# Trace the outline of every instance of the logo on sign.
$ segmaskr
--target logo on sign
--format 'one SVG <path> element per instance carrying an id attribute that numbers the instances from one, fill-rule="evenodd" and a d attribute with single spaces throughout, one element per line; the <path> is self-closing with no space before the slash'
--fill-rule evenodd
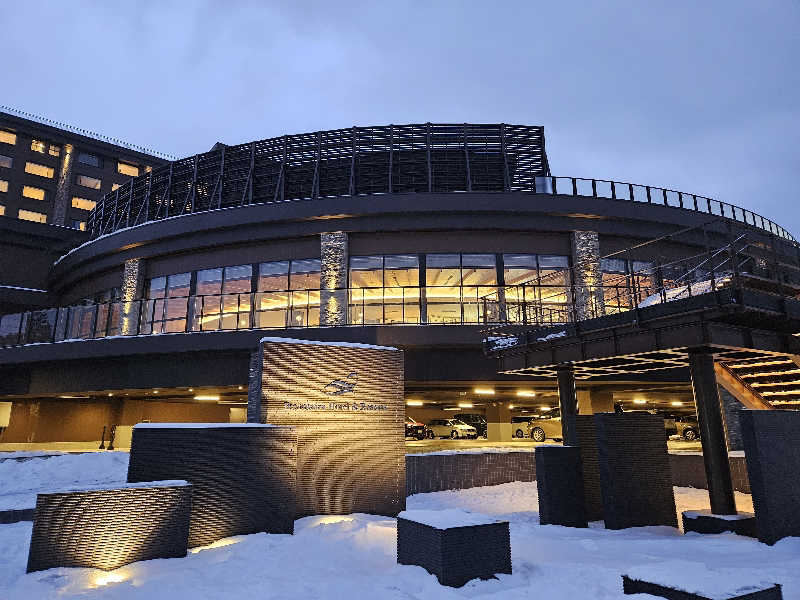
<path id="1" fill-rule="evenodd" d="M 334 380 L 325 386 L 324 386 L 323 391 L 326 395 L 335 396 L 354 392 L 357 382 L 357 372 L 352 372 L 347 375 L 345 379 L 340 379 Z"/>

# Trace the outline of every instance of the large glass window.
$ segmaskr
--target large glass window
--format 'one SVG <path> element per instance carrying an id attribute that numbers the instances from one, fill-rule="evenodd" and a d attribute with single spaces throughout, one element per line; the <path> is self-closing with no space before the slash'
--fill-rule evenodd
<path id="1" fill-rule="evenodd" d="M 72 197 L 71 204 L 73 208 L 90 211 L 90 210 L 94 209 L 97 203 L 95 201 L 79 197 Z"/>
<path id="2" fill-rule="evenodd" d="M 629 261 L 622 259 L 601 259 L 601 266 L 603 282 L 604 305 L 606 313 L 615 313 L 629 309 L 657 291 L 657 287 L 652 263 L 644 261 Z"/>
<path id="3" fill-rule="evenodd" d="M 8 181 L 4 180 L 0 180 L 0 192 L 8 192 L 9 186 Z"/>
<path id="4" fill-rule="evenodd" d="M 354 324 L 414 323 L 420 322 L 419 258 L 415 255 L 378 255 L 376 256 L 355 256 L 350 258 L 350 322 Z"/>
<path id="5" fill-rule="evenodd" d="M 426 314 L 428 323 L 476 323 L 484 321 L 485 297 L 497 293 L 497 275 L 495 254 L 428 254 L 426 258 Z"/>
<path id="6" fill-rule="evenodd" d="M 498 295 L 498 311 L 505 311 L 506 318 L 511 321 L 543 324 L 567 322 L 570 318 L 570 282 L 568 257 L 559 255 L 503 254 L 503 271 L 505 287 Z"/>
<path id="7" fill-rule="evenodd" d="M 47 148 L 47 144 L 43 141 L 33 139 L 31 142 L 31 150 L 37 152 L 44 154 Z"/>
<path id="8" fill-rule="evenodd" d="M 99 190 L 101 187 L 101 180 L 96 178 L 84 175 L 79 174 L 76 178 L 76 183 L 81 186 L 93 189 Z"/>
<path id="9" fill-rule="evenodd" d="M 18 212 L 18 219 L 42 223 L 47 223 L 47 215 L 42 213 L 21 209 Z"/>
<path id="10" fill-rule="evenodd" d="M 4 205 L 0 205 L 0 216 L 6 215 L 5 214 L 5 207 Z"/>
<path id="11" fill-rule="evenodd" d="M 196 296 L 194 300 L 192 330 L 245 329 L 250 328 L 250 300 L 252 265 L 242 265 L 202 270 L 197 272 Z"/>
<path id="12" fill-rule="evenodd" d="M 46 194 L 45 190 L 37 187 L 24 185 L 22 191 L 22 197 L 38 200 L 44 200 Z"/>
<path id="13" fill-rule="evenodd" d="M 121 174 L 133 177 L 139 176 L 139 168 L 134 165 L 120 161 L 118 161 L 117 168 L 118 172 Z"/>
<path id="14" fill-rule="evenodd" d="M 99 156 L 92 154 L 82 152 L 78 154 L 78 162 L 91 166 L 101 168 L 102 166 L 102 160 Z"/>
<path id="15" fill-rule="evenodd" d="M 320 287 L 321 259 L 303 259 L 301 260 L 295 260 L 291 261 L 290 276 L 290 289 L 295 290 L 318 290 Z"/>
<path id="16" fill-rule="evenodd" d="M 186 320 L 191 273 L 182 273 L 154 278 L 148 282 L 147 297 L 145 307 L 142 313 L 142 323 L 140 329 L 142 333 L 158 333 L 181 332 L 186 331 Z"/>
<path id="17" fill-rule="evenodd" d="M 266 262 L 259 265 L 257 292 L 255 296 L 255 314 L 256 326 L 260 328 L 274 328 L 316 326 L 319 322 L 321 259 L 302 259 L 300 260 Z"/>
<path id="18" fill-rule="evenodd" d="M 16 145 L 16 137 L 17 137 L 15 133 L 7 130 L 0 129 L 0 143 L 3 143 L 12 145 Z"/>
<path id="19" fill-rule="evenodd" d="M 30 162 L 26 162 L 25 168 L 25 172 L 31 174 L 47 178 L 53 178 L 54 174 L 54 168 L 36 163 Z"/>

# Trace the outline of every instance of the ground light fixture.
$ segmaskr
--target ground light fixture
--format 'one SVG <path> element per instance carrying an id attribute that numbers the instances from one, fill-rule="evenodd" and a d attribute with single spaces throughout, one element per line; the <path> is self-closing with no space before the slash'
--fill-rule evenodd
<path id="1" fill-rule="evenodd" d="M 423 406 L 423 401 L 421 400 L 409 400 L 405 402 L 407 406 Z"/>
<path id="2" fill-rule="evenodd" d="M 196 395 L 195 394 L 194 399 L 198 401 L 218 401 L 220 400 L 220 396 L 216 395 Z"/>
<path id="3" fill-rule="evenodd" d="M 474 388 L 473 392 L 478 395 L 493 395 L 495 394 L 495 390 L 491 388 L 483 388 L 477 387 L 479 388 Z"/>

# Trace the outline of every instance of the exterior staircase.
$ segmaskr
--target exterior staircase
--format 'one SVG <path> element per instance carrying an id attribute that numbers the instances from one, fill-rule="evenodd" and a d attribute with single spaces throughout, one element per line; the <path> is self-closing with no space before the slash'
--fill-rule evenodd
<path id="1" fill-rule="evenodd" d="M 787 355 L 783 357 L 777 356 L 725 363 L 719 363 L 715 365 L 718 383 L 747 407 L 752 409 L 795 408 L 800 407 L 800 355 Z"/>

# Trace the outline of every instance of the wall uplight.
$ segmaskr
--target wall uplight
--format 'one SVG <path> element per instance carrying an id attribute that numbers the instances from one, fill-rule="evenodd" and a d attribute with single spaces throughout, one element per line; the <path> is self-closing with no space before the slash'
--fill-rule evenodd
<path id="1" fill-rule="evenodd" d="M 423 406 L 423 401 L 421 400 L 409 400 L 405 402 L 407 406 Z"/>
<path id="2" fill-rule="evenodd" d="M 196 395 L 195 394 L 194 399 L 198 401 L 219 401 L 220 397 L 221 396 L 215 395 Z"/>
<path id="3" fill-rule="evenodd" d="M 635 399 L 634 398 L 633 403 L 638 405 L 642 405 L 647 403 L 647 400 L 643 399 Z"/>
<path id="4" fill-rule="evenodd" d="M 535 391 L 529 390 L 518 390 L 516 393 L 517 396 L 522 397 L 535 397 L 536 395 Z"/>
<path id="5" fill-rule="evenodd" d="M 478 395 L 493 395 L 495 394 L 495 390 L 491 388 L 474 388 L 474 393 Z"/>
<path id="6" fill-rule="evenodd" d="M 465 403 L 459 403 L 458 406 L 460 408 L 473 408 L 473 404 L 468 402 L 463 402 Z"/>

